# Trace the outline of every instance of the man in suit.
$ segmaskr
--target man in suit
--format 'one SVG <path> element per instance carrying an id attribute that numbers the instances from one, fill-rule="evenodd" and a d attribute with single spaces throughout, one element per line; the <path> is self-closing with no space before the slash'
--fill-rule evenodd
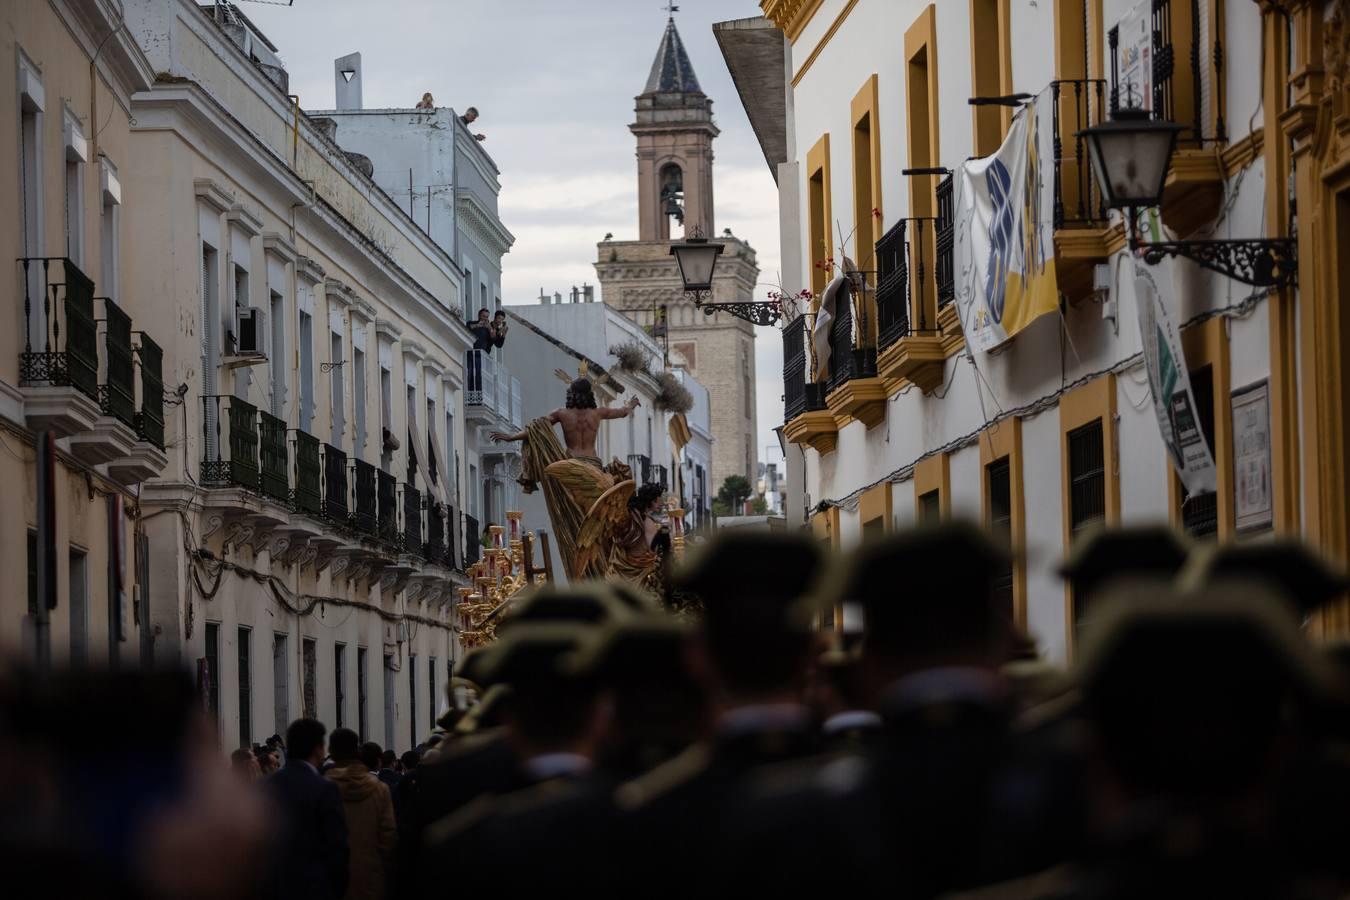
<path id="1" fill-rule="evenodd" d="M 662 872 L 662 893 L 678 894 L 704 885 L 720 853 L 737 839 L 729 824 L 740 804 L 741 791 L 756 770 L 805 758 L 819 748 L 811 713 L 802 702 L 807 664 L 811 656 L 813 611 L 808 601 L 823 565 L 819 544 L 800 533 L 783 534 L 747 532 L 727 532 L 705 546 L 671 577 L 674 590 L 697 599 L 705 613 L 689 647 L 690 665 L 714 707 L 711 737 L 657 768 L 620 786 L 616 792 L 615 867 L 610 874 L 625 887 L 648 884 L 651 872 Z M 671 848 L 678 848 L 679 868 L 670 868 Z"/>
<path id="2" fill-rule="evenodd" d="M 348 835 L 343 805 L 337 785 L 320 775 L 318 770 L 324 759 L 326 727 L 316 720 L 301 718 L 289 725 L 286 736 L 287 761 L 283 768 L 264 782 L 279 811 L 281 824 L 281 835 L 274 867 L 274 895 L 280 900 L 337 900 L 345 894 L 348 882 Z"/>

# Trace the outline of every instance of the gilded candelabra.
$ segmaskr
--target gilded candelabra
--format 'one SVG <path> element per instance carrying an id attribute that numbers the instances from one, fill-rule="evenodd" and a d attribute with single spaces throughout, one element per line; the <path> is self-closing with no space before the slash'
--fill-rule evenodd
<path id="1" fill-rule="evenodd" d="M 457 608 L 461 642 L 466 650 L 485 645 L 495 640 L 498 623 L 517 593 L 532 583 L 526 569 L 521 524 L 523 513 L 509 510 L 506 514 L 509 532 L 500 525 L 490 526 L 491 546 L 484 550 L 482 558 L 471 566 L 468 573 L 473 587 L 460 588 Z M 533 575 L 533 583 L 542 583 L 547 577 L 541 573 Z"/>

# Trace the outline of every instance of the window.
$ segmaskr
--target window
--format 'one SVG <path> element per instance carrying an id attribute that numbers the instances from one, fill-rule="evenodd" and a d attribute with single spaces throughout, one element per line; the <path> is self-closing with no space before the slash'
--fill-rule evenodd
<path id="1" fill-rule="evenodd" d="M 212 395 L 216 390 L 216 376 L 220 347 L 217 331 L 220 315 L 218 290 L 219 268 L 219 250 L 203 241 L 201 251 L 201 345 L 203 373 L 203 392 Z"/>
<path id="2" fill-rule="evenodd" d="M 250 306 L 250 296 L 249 273 L 245 268 L 236 262 L 232 264 L 232 284 L 234 307 L 243 308 Z"/>
<path id="3" fill-rule="evenodd" d="M 368 652 L 366 647 L 357 647 L 358 733 L 363 741 L 368 740 L 369 731 L 368 712 Z"/>
<path id="4" fill-rule="evenodd" d="M 205 665 L 208 691 L 207 701 L 209 713 L 218 718 L 220 713 L 219 668 L 219 623 L 206 623 L 204 638 Z"/>
<path id="5" fill-rule="evenodd" d="M 448 482 L 445 486 L 447 500 L 452 500 L 455 496 L 455 485 L 457 474 L 455 444 L 455 420 L 453 412 L 454 404 L 452 394 L 447 390 L 445 405 L 445 441 L 443 451 L 445 455 L 444 465 L 447 473 Z"/>
<path id="6" fill-rule="evenodd" d="M 1196 408 L 1195 412 L 1204 438 L 1217 465 L 1215 432 L 1214 375 L 1213 365 L 1206 365 L 1189 373 L 1191 390 L 1195 400 Z M 1211 492 L 1192 496 L 1184 496 L 1182 508 L 1183 521 L 1186 531 L 1197 538 L 1216 535 L 1218 531 L 1218 514 L 1217 493 Z"/>
<path id="7" fill-rule="evenodd" d="M 416 747 L 418 743 L 417 715 L 416 711 L 418 707 L 417 696 L 417 654 L 409 654 L 408 676 L 410 696 L 409 709 L 410 747 Z"/>
<path id="8" fill-rule="evenodd" d="M 406 482 L 409 486 L 415 486 L 419 463 L 419 456 L 415 445 L 413 441 L 416 409 L 416 389 L 412 383 L 406 385 L 405 409 L 408 425 L 406 436 L 408 443 L 406 450 L 407 475 Z"/>
<path id="9" fill-rule="evenodd" d="M 1010 459 L 1006 456 L 987 465 L 985 469 L 988 504 L 988 524 L 995 540 L 1011 551 L 1012 503 Z M 995 580 L 995 599 L 1004 611 L 1008 622 L 1014 621 L 1014 591 L 1013 564 L 1010 556 L 1005 569 L 999 572 Z"/>
<path id="10" fill-rule="evenodd" d="M 920 524 L 930 524 L 938 522 L 941 517 L 941 496 L 940 491 L 935 489 L 920 495 L 918 499 L 919 507 L 918 519 Z"/>
<path id="11" fill-rule="evenodd" d="M 488 301 L 488 294 L 487 285 L 483 283 L 480 283 L 480 298 L 481 308 L 486 308 L 489 306 Z"/>
<path id="12" fill-rule="evenodd" d="M 65 216 L 64 220 L 66 255 L 80 267 L 84 267 L 85 190 L 84 170 L 88 152 L 88 145 L 75 117 L 67 111 L 65 118 Z"/>
<path id="13" fill-rule="evenodd" d="M 43 211 L 43 180 L 41 174 L 44 94 L 35 69 L 21 56 L 19 75 L 21 82 L 20 113 L 20 133 L 21 212 L 23 253 L 25 257 L 43 256 L 42 243 Z M 40 278 L 40 274 L 35 272 L 30 277 Z"/>
<path id="14" fill-rule="evenodd" d="M 811 291 L 819 297 L 830 280 L 826 262 L 833 254 L 832 248 L 829 155 L 829 134 L 824 134 L 808 153 L 807 160 L 808 182 L 808 224 L 809 248 L 808 259 L 811 264 L 810 279 Z"/>
<path id="15" fill-rule="evenodd" d="M 469 476 L 470 484 L 468 488 L 468 495 L 470 499 L 470 503 L 473 508 L 471 514 L 481 518 L 481 512 L 477 505 L 477 496 L 473 486 L 478 485 L 478 472 L 476 464 L 470 464 L 469 469 Z"/>
<path id="16" fill-rule="evenodd" d="M 343 434 L 345 427 L 345 392 L 344 377 L 345 365 L 333 365 L 331 369 L 331 442 L 334 446 L 341 447 Z M 340 332 L 334 331 L 330 333 L 330 362 L 339 363 L 343 361 L 343 339 Z"/>
<path id="17" fill-rule="evenodd" d="M 309 312 L 302 309 L 299 313 L 299 327 L 298 332 L 301 403 L 300 416 L 298 426 L 301 430 L 310 431 L 314 410 L 313 315 Z"/>
<path id="18" fill-rule="evenodd" d="M 1070 495 L 1070 528 L 1075 534 L 1097 522 L 1104 521 L 1106 513 L 1104 450 L 1102 420 L 1098 419 L 1068 432 Z"/>
<path id="19" fill-rule="evenodd" d="M 288 663 L 288 636 L 278 633 L 274 635 L 272 650 L 274 705 L 274 733 L 283 735 L 289 723 Z"/>
<path id="20" fill-rule="evenodd" d="M 285 328 L 286 318 L 284 295 L 276 291 L 270 291 L 270 316 L 271 342 L 269 354 L 269 367 L 271 375 L 271 412 L 275 417 L 284 418 L 284 404 L 286 389 L 285 354 Z"/>
<path id="21" fill-rule="evenodd" d="M 38 576 L 37 553 L 37 541 L 35 532 L 31 530 L 27 532 L 27 578 L 28 612 L 30 616 L 36 616 L 38 611 L 38 591 L 37 584 Z"/>
<path id="22" fill-rule="evenodd" d="M 354 347 L 352 360 L 353 370 L 354 420 L 355 427 L 354 444 L 353 450 L 358 454 L 365 448 L 367 442 L 366 423 L 366 406 L 367 400 L 366 377 L 366 357 L 364 351 Z"/>
<path id="23" fill-rule="evenodd" d="M 1060 86 L 1058 105 L 1059 141 L 1063 148 L 1062 156 L 1058 153 L 1058 194 L 1056 200 L 1066 211 L 1064 219 L 1085 222 L 1093 220 L 1099 211 L 1093 209 L 1096 183 L 1083 156 L 1076 133 L 1102 119 L 1105 91 L 1100 84 L 1084 85 L 1084 80 L 1102 78 L 1101 58 L 1105 42 L 1102 30 L 1102 0 L 1054 0 L 1054 47 L 1056 80 L 1069 83 Z M 1102 227 L 1094 222 L 1091 227 Z"/>
<path id="24" fill-rule="evenodd" d="M 316 674 L 317 652 L 315 641 L 311 639 L 304 639 L 302 645 L 302 693 L 303 713 L 305 718 L 317 718 Z"/>
<path id="25" fill-rule="evenodd" d="M 87 556 L 84 551 L 72 547 L 69 552 L 68 565 L 70 624 L 70 663 L 72 667 L 81 667 L 88 662 L 88 585 Z"/>
<path id="26" fill-rule="evenodd" d="M 386 749 L 394 749 L 395 745 L 396 703 L 396 681 L 394 677 L 395 672 L 393 655 L 387 654 L 383 658 L 383 698 L 384 738 Z"/>
<path id="27" fill-rule="evenodd" d="M 239 746 L 246 749 L 252 745 L 251 717 L 252 713 L 251 694 L 251 633 L 249 628 L 241 626 L 238 630 L 238 668 Z"/>
<path id="28" fill-rule="evenodd" d="M 986 98 L 1012 94 L 1009 0 L 970 0 L 970 15 L 972 96 Z M 974 154 L 980 158 L 993 154 L 1001 144 L 1011 121 L 1011 109 L 1007 107 L 984 105 L 972 107 L 974 134 Z"/>
<path id="29" fill-rule="evenodd" d="M 120 219 L 121 189 L 116 168 L 104 158 L 101 167 L 101 184 L 100 230 L 101 290 L 104 295 L 112 298 L 117 302 L 120 298 Z"/>
<path id="30" fill-rule="evenodd" d="M 437 668 L 438 670 L 438 660 L 435 656 L 429 658 L 429 668 L 428 672 L 429 678 L 428 698 L 429 728 L 435 728 L 436 724 Z"/>
<path id="31" fill-rule="evenodd" d="M 874 73 L 868 79 L 851 102 L 853 170 L 854 259 L 861 271 L 874 271 L 878 268 L 875 256 L 875 244 L 881 222 L 880 132 L 877 119 L 878 78 Z M 875 340 L 876 315 L 875 310 L 868 310 L 868 339 Z M 875 304 L 874 296 L 868 295 L 869 304 Z"/>
<path id="32" fill-rule="evenodd" d="M 335 728 L 344 727 L 345 719 L 344 713 L 345 707 L 345 645 L 337 642 L 334 647 L 334 686 L 335 708 Z"/>
<path id="33" fill-rule="evenodd" d="M 932 168 L 940 165 L 937 81 L 938 64 L 935 8 L 930 4 L 905 33 L 906 84 L 905 91 L 908 162 L 910 168 Z M 910 215 L 918 219 L 935 216 L 935 175 L 909 177 Z M 922 284 L 922 291 L 915 291 L 915 309 L 911 310 L 911 321 L 919 321 L 921 329 L 936 319 L 936 302 L 935 281 L 927 278 Z M 936 260 L 935 228 L 925 228 L 911 240 L 911 271 L 917 271 L 921 261 Z"/>
<path id="34" fill-rule="evenodd" d="M 380 372 L 381 398 L 381 425 L 383 430 L 390 430 L 392 426 L 392 374 L 390 369 L 382 364 Z M 381 466 L 385 471 L 389 471 L 392 464 L 392 453 L 381 435 L 380 445 L 381 449 Z"/>

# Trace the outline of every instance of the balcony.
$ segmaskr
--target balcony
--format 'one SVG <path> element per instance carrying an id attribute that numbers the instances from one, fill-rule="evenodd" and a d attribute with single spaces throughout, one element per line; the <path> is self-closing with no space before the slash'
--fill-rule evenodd
<path id="1" fill-rule="evenodd" d="M 1224 198 L 1225 171 L 1219 155 L 1208 145 L 1226 142 L 1223 29 L 1210 28 L 1211 40 L 1208 48 L 1202 43 L 1196 5 L 1179 0 L 1153 0 L 1149 35 L 1153 52 L 1152 89 L 1148 97 L 1130 95 L 1130 86 L 1119 82 L 1120 39 L 1119 25 L 1107 32 L 1111 62 L 1110 110 L 1114 112 L 1123 106 L 1144 104 L 1155 119 L 1173 121 L 1183 126 L 1167 177 L 1162 214 L 1165 224 L 1180 235 L 1186 237 L 1217 216 Z M 1206 82 L 1215 88 L 1213 123 L 1205 122 L 1203 92 Z"/>
<path id="2" fill-rule="evenodd" d="M 348 469 L 348 460 L 346 454 L 340 449 L 325 443 L 322 447 L 323 485 L 323 498 L 320 513 L 327 521 L 340 528 L 347 528 L 350 524 L 349 490 L 347 473 Z"/>
<path id="3" fill-rule="evenodd" d="M 1102 121 L 1106 112 L 1106 81 L 1102 79 L 1066 79 L 1051 82 L 1054 147 L 1053 221 L 1057 280 L 1060 291 L 1072 299 L 1091 292 L 1094 266 L 1108 259 L 1112 251 L 1124 245 L 1123 232 L 1113 236 L 1106 207 L 1088 159 L 1087 143 L 1078 133 Z"/>
<path id="4" fill-rule="evenodd" d="M 401 527 L 398 539 L 398 545 L 402 553 L 410 556 L 423 557 L 425 550 L 423 539 L 422 515 L 423 513 L 421 492 L 411 485 L 402 484 L 399 488 L 401 515 Z"/>
<path id="5" fill-rule="evenodd" d="M 377 514 L 376 537 L 382 543 L 391 548 L 397 546 L 399 535 L 397 500 L 397 484 L 393 475 L 383 470 L 376 470 L 376 510 Z"/>
<path id="6" fill-rule="evenodd" d="M 425 540 L 421 554 L 428 564 L 452 568 L 452 562 L 448 559 L 450 546 L 446 539 L 446 525 L 447 507 L 432 499 L 428 498 L 426 512 L 426 529 Z"/>
<path id="7" fill-rule="evenodd" d="M 519 429 L 523 422 L 523 413 L 520 382 L 487 350 L 469 350 L 466 355 L 466 382 L 465 405 L 466 415 L 470 421 L 494 427 L 508 426 Z"/>
<path id="8" fill-rule="evenodd" d="M 257 408 L 246 401 L 227 395 L 208 395 L 203 397 L 203 455 L 200 474 L 202 485 L 208 487 L 236 487 L 255 492 L 259 490 L 259 433 Z"/>
<path id="9" fill-rule="evenodd" d="M 809 332 L 806 326 L 812 316 L 802 315 L 783 326 L 785 436 L 789 441 L 810 445 L 822 453 L 833 451 L 837 437 L 837 425 L 825 402 L 825 385 L 814 381 L 814 352 L 808 352 Z"/>
<path id="10" fill-rule="evenodd" d="M 640 454 L 629 454 L 627 458 L 627 464 L 631 472 L 632 477 L 638 486 L 646 484 L 649 480 L 651 465 L 651 461 L 648 456 Z"/>
<path id="11" fill-rule="evenodd" d="M 462 569 L 467 571 L 470 566 L 479 561 L 481 552 L 480 537 L 480 527 L 476 518 L 470 515 L 464 514 L 463 553 Z"/>
<path id="12" fill-rule="evenodd" d="M 324 516 L 323 480 L 327 474 L 322 463 L 321 443 L 316 437 L 297 429 L 291 431 L 294 460 L 294 490 L 289 498 L 295 511 L 319 518 Z M 345 477 L 340 488 L 342 495 L 341 507 L 345 509 Z"/>
<path id="13" fill-rule="evenodd" d="M 878 267 L 876 297 L 879 351 L 876 370 L 888 393 L 905 382 L 913 383 L 927 394 L 941 385 L 947 353 L 944 344 L 944 333 L 939 323 L 946 310 L 955 311 L 949 232 L 952 220 L 951 216 L 901 219 L 878 240 L 875 248 Z M 939 245 L 946 249 L 947 257 L 939 262 L 936 258 Z"/>
<path id="14" fill-rule="evenodd" d="M 360 459 L 355 459 L 352 463 L 352 478 L 354 501 L 354 506 L 351 516 L 351 527 L 359 534 L 374 538 L 378 531 L 377 479 L 375 466 Z"/>
<path id="15" fill-rule="evenodd" d="M 870 428 L 884 419 L 888 390 L 877 372 L 876 315 L 876 272 L 856 272 L 845 281 L 836 301 L 834 318 L 831 326 L 826 403 L 839 428 L 856 419 L 862 421 Z"/>
<path id="16" fill-rule="evenodd" d="M 654 464 L 649 466 L 648 477 L 651 483 L 659 484 L 663 491 L 669 491 L 671 488 L 667 466 Z"/>
<path id="17" fill-rule="evenodd" d="M 141 483 L 159 474 L 167 464 L 165 452 L 164 389 L 162 377 L 162 351 L 146 332 L 132 332 L 140 341 L 133 349 L 140 371 L 140 406 L 133 417 L 136 440 L 128 454 L 108 463 L 109 476 L 125 485 Z"/>
<path id="18" fill-rule="evenodd" d="M 288 481 L 287 465 L 286 422 L 270 413 L 259 411 L 259 443 L 261 464 L 259 479 L 259 488 L 263 494 L 275 500 L 289 504 L 291 500 Z"/>
<path id="19" fill-rule="evenodd" d="M 20 357 L 20 383 L 24 396 L 25 417 L 30 429 L 51 431 L 59 438 L 93 429 L 99 417 L 97 331 L 93 306 L 94 284 L 67 258 L 26 258 L 20 260 L 23 284 L 25 341 Z"/>

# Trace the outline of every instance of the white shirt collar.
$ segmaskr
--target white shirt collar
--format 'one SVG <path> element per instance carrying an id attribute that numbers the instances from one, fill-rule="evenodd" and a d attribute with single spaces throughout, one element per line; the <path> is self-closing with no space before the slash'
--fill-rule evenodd
<path id="1" fill-rule="evenodd" d="M 785 731 L 805 728 L 810 717 L 806 707 L 797 703 L 785 702 L 779 703 L 747 705 L 727 710 L 720 718 L 718 729 L 723 735 L 736 735 L 750 732 L 780 729 Z"/>
<path id="2" fill-rule="evenodd" d="M 822 733 L 828 736 L 852 729 L 868 729 L 879 728 L 882 723 L 881 717 L 875 712 L 868 710 L 848 710 L 828 717 L 822 724 Z"/>
<path id="3" fill-rule="evenodd" d="M 581 774 L 590 770 L 592 763 L 587 757 L 578 754 L 566 752 L 558 752 L 537 755 L 524 760 L 523 767 L 535 780 L 544 780 L 557 777 Z"/>

